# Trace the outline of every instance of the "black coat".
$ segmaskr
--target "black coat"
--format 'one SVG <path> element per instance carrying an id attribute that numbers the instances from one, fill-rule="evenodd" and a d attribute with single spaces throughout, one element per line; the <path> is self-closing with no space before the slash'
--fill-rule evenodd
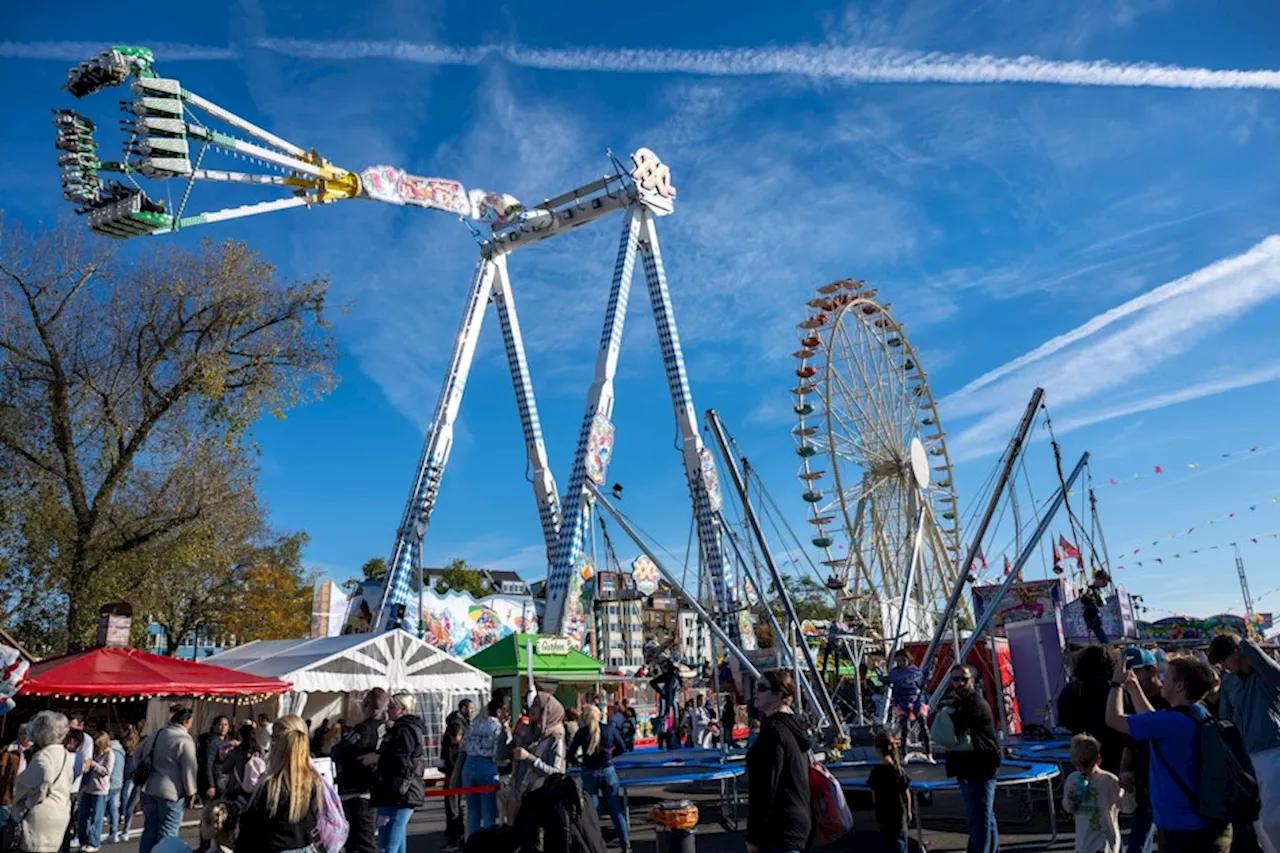
<path id="1" fill-rule="evenodd" d="M 202 797 L 208 789 L 212 788 L 221 792 L 217 783 L 217 773 L 220 753 L 226 742 L 223 738 L 212 732 L 205 732 L 199 736 L 197 747 L 197 787 Z"/>
<path id="2" fill-rule="evenodd" d="M 343 795 L 354 794 L 370 794 L 373 790 L 376 777 L 376 768 L 365 764 L 362 758 L 378 753 L 379 735 L 382 725 L 382 719 L 374 717 L 344 728 L 341 738 L 331 746 L 330 756 L 336 766 L 338 792 Z"/>
<path id="3" fill-rule="evenodd" d="M 747 776 L 749 785 L 746 841 L 759 846 L 771 846 L 785 850 L 806 848 L 810 837 L 812 820 L 809 778 L 810 757 L 808 753 L 810 741 L 800 717 L 796 714 L 776 713 L 766 719 L 756 740 L 746 755 Z"/>
<path id="4" fill-rule="evenodd" d="M 374 805 L 383 806 L 416 808 L 425 804 L 426 734 L 424 721 L 418 715 L 406 715 L 399 718 L 387 733 L 380 748 L 372 797 Z"/>
<path id="5" fill-rule="evenodd" d="M 973 749 L 964 751 L 948 750 L 946 756 L 946 771 L 948 776 L 969 780 L 985 780 L 994 778 L 1001 763 L 1001 751 L 995 733 L 992 709 L 981 693 L 976 691 L 952 695 L 947 702 L 951 712 L 951 718 L 956 734 L 969 733 Z"/>
<path id="6" fill-rule="evenodd" d="M 537 789 L 524 795 L 514 828 L 521 842 L 520 853 L 607 853 L 596 811 L 585 802 L 577 780 L 564 774 L 553 774 Z"/>

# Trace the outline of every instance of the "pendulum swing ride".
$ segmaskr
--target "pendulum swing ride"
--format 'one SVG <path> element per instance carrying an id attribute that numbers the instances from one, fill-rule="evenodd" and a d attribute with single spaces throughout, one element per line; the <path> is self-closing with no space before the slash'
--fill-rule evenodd
<path id="1" fill-rule="evenodd" d="M 124 102 L 124 151 L 120 161 L 99 160 L 95 122 L 73 109 L 54 110 L 64 195 L 97 233 L 116 238 L 175 232 L 187 227 L 278 210 L 359 199 L 441 210 L 488 227 L 487 234 L 471 226 L 480 251 L 451 357 L 397 534 L 388 578 L 369 620 L 371 630 L 412 627 L 416 576 L 418 629 L 422 626 L 422 547 L 452 445 L 454 429 L 487 305 L 495 304 L 514 387 L 548 560 L 548 597 L 542 632 L 566 635 L 582 643 L 589 627 L 583 584 L 592 574 L 588 546 L 597 485 L 603 484 L 614 444 L 613 385 L 636 260 L 640 260 L 658 334 L 668 388 L 681 436 L 681 456 L 693 506 L 701 563 L 710 582 L 718 629 L 737 651 L 754 647 L 750 613 L 738 604 L 742 592 L 725 555 L 718 513 L 721 501 L 714 459 L 701 441 L 658 241 L 655 219 L 673 212 L 676 193 L 669 168 L 648 148 L 634 152 L 629 170 L 610 155 L 611 173 L 529 208 L 509 195 L 464 188 L 457 180 L 418 177 L 386 165 L 352 172 L 272 133 L 157 74 L 152 53 L 144 47 L 113 47 L 69 70 L 66 90 L 79 99 L 128 83 L 134 99 Z M 623 211 L 622 230 L 596 363 L 566 491 L 561 495 L 550 472 L 507 266 L 509 254 L 616 212 Z M 257 185 L 285 191 L 284 198 L 238 207 L 192 213 L 188 204 L 196 181 Z M 160 200 L 145 189 L 140 179 L 183 182 L 179 201 Z M 256 165 L 254 173 L 210 168 L 205 159 L 222 154 Z M 209 127 L 215 120 L 233 132 Z"/>

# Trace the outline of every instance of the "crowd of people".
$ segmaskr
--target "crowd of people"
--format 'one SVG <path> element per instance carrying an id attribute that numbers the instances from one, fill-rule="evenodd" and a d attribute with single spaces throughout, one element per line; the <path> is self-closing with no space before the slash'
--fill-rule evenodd
<path id="1" fill-rule="evenodd" d="M 1126 648 L 1118 658 L 1104 646 L 1090 646 L 1077 655 L 1072 680 L 1058 697 L 1058 714 L 1061 724 L 1075 733 L 1070 749 L 1074 771 L 1064 786 L 1063 806 L 1077 816 L 1076 850 L 1082 853 L 1150 853 L 1153 837 L 1158 839 L 1161 852 L 1274 853 L 1280 840 L 1280 665 L 1252 641 L 1221 634 L 1211 641 L 1206 653 L 1159 658 L 1148 649 Z M 1118 819 L 1121 810 L 1132 814 L 1127 838 L 1122 839 Z"/>
<path id="2" fill-rule="evenodd" d="M 351 853 L 402 852 L 408 815 L 425 802 L 426 728 L 416 711 L 416 696 L 375 689 L 364 697 L 359 720 L 349 727 L 326 721 L 318 728 L 294 714 L 271 721 L 265 714 L 234 727 L 226 716 L 215 717 L 206 733 L 192 735 L 193 710 L 175 706 L 166 725 L 142 738 L 134 725 L 123 725 L 116 736 L 104 730 L 89 736 L 83 714 L 41 711 L 22 727 L 15 741 L 0 756 L 0 813 L 10 849 L 31 853 L 68 852 L 75 841 L 83 853 L 97 852 L 103 844 L 128 840 L 134 815 L 142 813 L 139 853 L 148 853 L 178 836 L 186 808 L 203 803 L 199 849 L 216 853 L 284 853 L 345 849 Z M 328 754 L 336 770 L 336 788 L 318 769 L 315 759 Z"/>

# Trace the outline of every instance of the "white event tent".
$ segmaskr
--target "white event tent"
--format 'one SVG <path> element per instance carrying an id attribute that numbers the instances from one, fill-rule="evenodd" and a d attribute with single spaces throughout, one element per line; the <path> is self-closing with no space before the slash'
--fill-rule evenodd
<path id="1" fill-rule="evenodd" d="M 472 698 L 479 708 L 488 700 L 491 689 L 491 676 L 400 629 L 376 634 L 353 634 L 314 639 L 254 641 L 207 658 L 207 662 L 238 671 L 275 677 L 292 683 L 292 689 L 267 706 L 237 707 L 223 703 L 200 702 L 194 723 L 202 732 L 216 714 L 226 714 L 238 720 L 264 710 L 271 718 L 295 713 L 319 726 L 323 720 L 356 719 L 359 703 L 366 692 L 378 686 L 391 692 L 416 694 L 420 713 L 427 725 L 430 766 L 434 766 L 445 717 L 464 698 Z"/>

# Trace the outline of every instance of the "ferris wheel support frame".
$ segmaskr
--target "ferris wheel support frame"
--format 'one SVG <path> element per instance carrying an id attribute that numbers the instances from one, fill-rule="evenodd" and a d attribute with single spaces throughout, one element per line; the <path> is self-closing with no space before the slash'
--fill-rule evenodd
<path id="1" fill-rule="evenodd" d="M 963 563 L 958 568 L 953 590 L 920 665 L 920 669 L 927 679 L 947 626 L 952 620 L 964 594 L 968 575 L 980 549 L 988 528 L 1023 447 L 1036 413 L 1043 399 L 1044 389 L 1035 387 L 1017 428 L 1006 450 L 1005 462 L 983 515 L 978 524 Z M 1010 573 L 1010 577 L 1016 576 L 1016 571 Z M 961 661 L 961 657 L 957 655 L 956 660 Z"/>
<path id="2" fill-rule="evenodd" d="M 919 509 L 911 558 L 900 601 L 895 630 L 887 660 L 892 661 L 901 645 L 905 618 L 920 560 L 925 533 L 925 522 L 928 511 L 928 502 L 924 501 Z M 892 685 L 887 685 L 885 693 L 884 708 L 882 714 L 881 724 L 886 725 L 892 704 Z"/>
<path id="3" fill-rule="evenodd" d="M 1020 574 L 1023 567 L 1032 556 L 1056 515 L 1066 501 L 1068 492 L 1077 480 L 1089 461 L 1090 453 L 1085 451 L 1070 474 L 1055 492 L 1053 498 L 1038 524 L 1014 562 L 998 591 L 991 599 L 993 606 L 985 608 L 981 616 L 976 622 L 972 632 L 961 650 L 956 654 L 953 665 L 963 663 L 978 641 L 999 608 L 993 605 L 1001 601 Z M 930 697 L 929 706 L 936 706 L 950 682 L 949 676 L 940 680 L 938 686 Z"/>

